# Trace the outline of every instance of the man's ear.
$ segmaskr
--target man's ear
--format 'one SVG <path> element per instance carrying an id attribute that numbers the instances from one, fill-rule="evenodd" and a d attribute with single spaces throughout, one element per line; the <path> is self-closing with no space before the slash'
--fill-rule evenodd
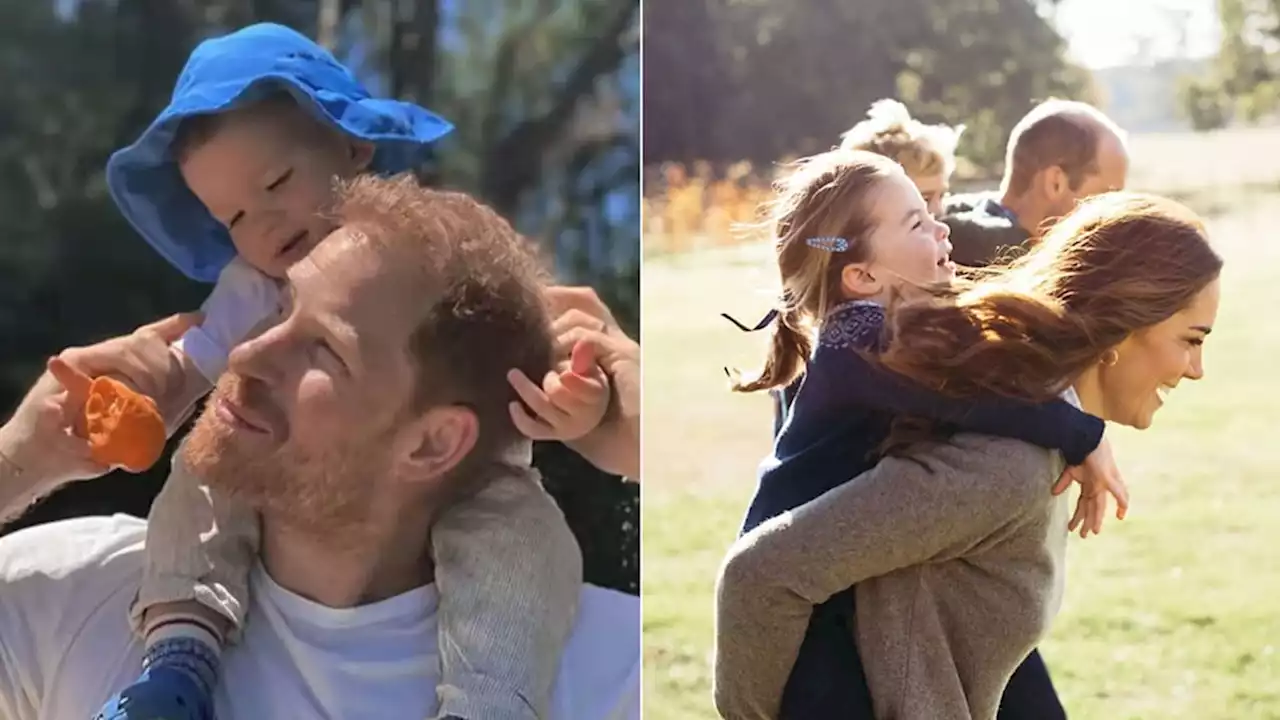
<path id="1" fill-rule="evenodd" d="M 1047 168 L 1042 172 L 1042 183 L 1043 191 L 1050 200 L 1056 202 L 1060 201 L 1071 192 L 1070 182 L 1068 176 L 1060 166 L 1055 165 Z"/>
<path id="2" fill-rule="evenodd" d="M 471 408 L 459 405 L 446 405 L 432 408 L 402 427 L 398 434 L 395 461 L 404 476 L 425 482 L 435 481 L 459 466 L 474 449 L 479 437 L 479 419 Z"/>

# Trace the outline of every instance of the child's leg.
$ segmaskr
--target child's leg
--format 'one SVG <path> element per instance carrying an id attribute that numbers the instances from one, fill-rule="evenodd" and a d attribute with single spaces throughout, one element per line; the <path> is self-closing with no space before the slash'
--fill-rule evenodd
<path id="1" fill-rule="evenodd" d="M 135 628 L 144 638 L 161 624 L 188 615 L 224 640 L 234 640 L 243 626 L 245 609 L 248 599 L 248 575 L 257 551 L 259 527 L 256 513 L 205 486 L 187 468 L 179 452 L 175 452 L 170 475 L 153 505 L 148 521 L 145 570 L 138 596 L 131 608 L 131 619 Z"/>
<path id="2" fill-rule="evenodd" d="M 1066 720 L 1067 714 L 1058 696 L 1044 661 L 1037 650 L 1033 651 L 1015 671 L 1005 689 L 1000 704 L 998 720 Z"/>
<path id="3" fill-rule="evenodd" d="M 474 720 L 545 718 L 561 655 L 575 616 L 582 583 L 582 552 L 556 503 L 541 487 L 537 471 L 527 468 L 498 477 L 481 493 L 447 512 L 437 523 L 431 535 L 439 600 L 440 649 L 443 664 L 438 717 Z"/>
<path id="4" fill-rule="evenodd" d="M 167 717 L 212 718 L 212 696 L 219 671 L 221 647 L 242 628 L 248 596 L 248 575 L 256 550 L 259 530 L 257 515 L 204 488 L 175 452 L 171 473 L 152 507 L 148 525 L 144 574 L 138 597 L 131 608 L 131 619 L 146 645 L 141 679 L 109 701 L 98 717 L 108 719 Z"/>

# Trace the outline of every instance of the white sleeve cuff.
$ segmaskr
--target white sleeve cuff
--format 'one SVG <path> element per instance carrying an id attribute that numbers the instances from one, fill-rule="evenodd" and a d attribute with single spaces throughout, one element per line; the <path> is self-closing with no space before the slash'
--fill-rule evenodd
<path id="1" fill-rule="evenodd" d="M 226 368 L 229 350 L 222 347 L 200 327 L 192 327 L 175 344 L 176 348 L 190 359 L 199 371 L 210 383 L 215 384 Z"/>
<path id="2" fill-rule="evenodd" d="M 257 326 L 278 311 L 280 289 L 275 281 L 251 267 L 239 258 L 235 258 L 222 272 L 214 289 L 201 307 L 205 317 L 200 327 L 189 330 L 175 346 L 190 357 L 201 373 L 212 383 L 226 370 L 228 356 L 232 349 L 246 338 Z"/>

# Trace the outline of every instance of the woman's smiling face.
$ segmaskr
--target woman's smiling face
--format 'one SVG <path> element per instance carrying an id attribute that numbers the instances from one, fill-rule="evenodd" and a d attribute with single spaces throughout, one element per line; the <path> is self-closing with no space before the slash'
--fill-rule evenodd
<path id="1" fill-rule="evenodd" d="M 1204 376 L 1202 360 L 1202 347 L 1213 326 L 1219 307 L 1220 281 L 1216 279 L 1201 290 L 1187 307 L 1155 325 L 1134 332 L 1107 355 L 1115 361 L 1101 364 L 1097 370 L 1096 380 L 1103 419 L 1140 429 L 1149 427 L 1156 411 L 1163 405 L 1165 396 L 1183 379 L 1197 380 Z"/>

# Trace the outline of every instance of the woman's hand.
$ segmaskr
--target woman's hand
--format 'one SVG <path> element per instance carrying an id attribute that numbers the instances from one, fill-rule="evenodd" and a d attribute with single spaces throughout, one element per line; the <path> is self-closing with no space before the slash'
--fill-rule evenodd
<path id="1" fill-rule="evenodd" d="M 1068 468 L 1053 489 L 1053 494 L 1058 495 L 1066 491 L 1072 482 L 1080 483 L 1081 489 L 1075 512 L 1067 528 L 1073 532 L 1079 526 L 1081 538 L 1100 533 L 1108 505 L 1107 494 L 1113 496 L 1117 503 L 1116 518 L 1122 520 L 1126 516 L 1129 503 L 1128 491 L 1115 462 L 1108 440 L 1104 437 L 1097 448 L 1089 455 L 1081 466 Z"/>

